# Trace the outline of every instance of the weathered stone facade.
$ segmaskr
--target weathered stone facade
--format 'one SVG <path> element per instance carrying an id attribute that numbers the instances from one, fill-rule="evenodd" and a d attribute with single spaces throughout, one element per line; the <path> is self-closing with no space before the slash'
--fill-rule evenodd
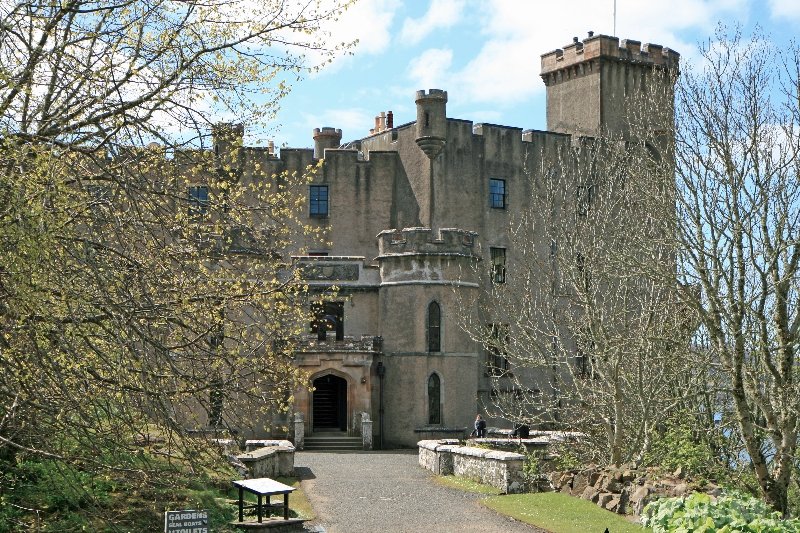
<path id="1" fill-rule="evenodd" d="M 357 436 L 361 430 L 361 412 L 369 413 L 377 447 L 414 446 L 421 436 L 459 436 L 490 399 L 494 380 L 487 368 L 488 354 L 459 327 L 464 319 L 478 320 L 468 303 L 490 284 L 513 272 L 518 262 L 508 232 L 512 219 L 529 205 L 533 181 L 547 179 L 553 153 L 577 142 L 573 135 L 596 135 L 602 127 L 624 135 L 628 129 L 623 119 L 630 97 L 652 69 L 677 68 L 679 54 L 661 47 L 599 35 L 541 56 L 542 75 L 547 91 L 548 132 L 448 118 L 446 108 L 449 94 L 436 88 L 415 93 L 416 121 L 394 126 L 392 112 L 381 114 L 368 137 L 342 144 L 342 131 L 331 126 L 313 130 L 314 149 L 283 148 L 278 156 L 269 150 L 244 147 L 238 160 L 244 176 L 256 165 L 270 173 L 298 171 L 323 160 L 320 172 L 309 187 L 307 215 L 303 222 L 326 231 L 326 243 L 298 240 L 295 261 L 314 298 L 336 286 L 336 302 L 322 309 L 324 336 L 318 331 L 302 339 L 296 352 L 296 365 L 308 372 L 315 390 L 298 390 L 294 396 L 294 410 L 304 416 L 300 437 L 323 431 L 344 431 Z M 531 387 L 551 397 L 553 376 L 520 368 L 518 376 Z M 653 127 L 671 128 L 671 117 L 654 117 Z"/>

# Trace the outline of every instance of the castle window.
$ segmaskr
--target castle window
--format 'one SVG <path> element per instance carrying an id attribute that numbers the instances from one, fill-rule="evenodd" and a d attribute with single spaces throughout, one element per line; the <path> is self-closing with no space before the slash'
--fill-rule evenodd
<path id="1" fill-rule="evenodd" d="M 310 191 L 309 202 L 310 208 L 309 213 L 312 218 L 327 218 L 329 213 L 328 194 L 328 185 L 310 185 Z"/>
<path id="2" fill-rule="evenodd" d="M 488 324 L 488 336 L 486 344 L 487 354 L 487 370 L 490 375 L 498 376 L 506 374 L 509 369 L 509 363 L 507 357 L 507 349 L 509 342 L 509 324 Z"/>
<path id="3" fill-rule="evenodd" d="M 441 409 L 441 381 L 437 373 L 432 373 L 429 378 L 427 383 L 428 391 L 428 424 L 442 424 Z"/>
<path id="4" fill-rule="evenodd" d="M 575 373 L 578 378 L 596 378 L 600 377 L 594 372 L 595 359 L 593 354 L 595 349 L 595 344 L 589 329 L 585 327 L 581 327 L 576 341 L 577 349 L 574 362 L 575 366 Z"/>
<path id="5" fill-rule="evenodd" d="M 500 248 L 490 247 L 490 251 L 492 270 L 491 274 L 493 283 L 505 283 L 506 277 L 506 248 Z"/>
<path id="6" fill-rule="evenodd" d="M 435 301 L 430 303 L 428 307 L 427 322 L 428 352 L 441 352 L 441 310 L 439 304 Z"/>
<path id="7" fill-rule="evenodd" d="M 586 292 L 589 292 L 591 285 L 591 275 L 586 264 L 586 257 L 580 252 L 576 254 L 575 265 L 577 276 L 577 280 L 580 285 L 580 288 Z"/>
<path id="8" fill-rule="evenodd" d="M 209 204 L 208 186 L 204 185 L 200 185 L 196 186 L 188 186 L 188 213 L 190 217 L 195 218 L 201 217 L 207 213 Z"/>
<path id="9" fill-rule="evenodd" d="M 577 213 L 581 216 L 585 216 L 589 213 L 595 198 L 595 185 L 582 185 L 578 186 L 576 195 L 577 197 Z"/>
<path id="10" fill-rule="evenodd" d="M 506 184 L 504 179 L 490 179 L 490 204 L 491 208 L 500 209 L 506 209 Z"/>
<path id="11" fill-rule="evenodd" d="M 311 309 L 313 318 L 310 327 L 312 333 L 317 333 L 317 340 L 327 340 L 327 332 L 335 332 L 335 339 L 340 342 L 344 337 L 344 306 L 343 302 L 313 302 Z"/>

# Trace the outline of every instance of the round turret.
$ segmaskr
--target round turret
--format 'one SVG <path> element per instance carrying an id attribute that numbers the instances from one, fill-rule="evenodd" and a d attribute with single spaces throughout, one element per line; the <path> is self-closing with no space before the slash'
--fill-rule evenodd
<path id="1" fill-rule="evenodd" d="M 314 150 L 314 156 L 317 160 L 323 158 L 325 149 L 332 149 L 337 148 L 340 146 L 342 135 L 342 130 L 330 127 L 325 127 L 321 128 L 316 128 L 313 130 Z"/>
<path id="2" fill-rule="evenodd" d="M 431 89 L 427 91 L 422 90 L 416 91 L 417 119 L 417 134 L 416 143 L 430 159 L 434 159 L 443 149 L 446 143 L 446 114 L 447 92 L 439 89 Z"/>

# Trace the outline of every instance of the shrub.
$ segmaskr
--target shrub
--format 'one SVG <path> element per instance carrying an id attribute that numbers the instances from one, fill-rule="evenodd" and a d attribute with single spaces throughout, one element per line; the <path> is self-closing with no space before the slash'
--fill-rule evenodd
<path id="1" fill-rule="evenodd" d="M 651 448 L 644 458 L 644 464 L 657 466 L 670 473 L 680 466 L 693 477 L 703 479 L 718 479 L 725 476 L 725 468 L 710 441 L 714 436 L 693 431 L 691 427 L 684 423 L 674 422 L 669 424 L 665 431 L 658 439 L 654 441 Z M 701 433 L 702 437 L 696 433 Z"/>
<path id="2" fill-rule="evenodd" d="M 703 493 L 693 493 L 687 497 L 662 499 L 652 502 L 645 507 L 642 517 L 643 525 L 652 528 L 654 533 L 676 532 L 681 533 L 735 533 L 800 533 L 800 520 L 782 520 L 780 514 L 774 511 L 762 501 L 756 498 L 738 493 L 724 495 L 715 500 Z"/>

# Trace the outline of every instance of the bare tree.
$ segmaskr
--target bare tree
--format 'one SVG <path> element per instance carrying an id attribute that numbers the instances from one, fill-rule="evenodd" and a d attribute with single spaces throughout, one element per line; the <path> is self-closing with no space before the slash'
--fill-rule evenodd
<path id="1" fill-rule="evenodd" d="M 240 131 L 230 126 L 214 128 L 213 143 L 207 142 L 215 117 L 251 121 L 257 128 L 275 111 L 290 82 L 315 67 L 303 58 L 308 51 L 327 59 L 342 49 L 325 45 L 322 24 L 342 11 L 342 4 L 327 9 L 314 2 L 219 0 L 204 2 L 125 0 L 117 3 L 73 0 L 0 3 L 0 420 L 0 457 L 20 454 L 78 465 L 81 470 L 104 472 L 145 483 L 161 482 L 147 471 L 158 467 L 193 468 L 198 462 L 219 460 L 201 441 L 186 438 L 186 428 L 262 427 L 287 406 L 293 390 L 305 379 L 291 361 L 292 346 L 283 340 L 308 318 L 294 302 L 302 287 L 285 271 L 284 251 L 303 230 L 296 217 L 302 203 L 298 188 L 309 176 L 271 175 L 264 158 L 243 149 Z M 142 456 L 141 443 L 164 442 Z M 149 460 L 165 453 L 170 463 Z"/>
<path id="2" fill-rule="evenodd" d="M 668 148 L 664 140 L 643 128 L 635 141 L 626 141 L 610 134 L 596 138 L 561 139 L 550 151 L 535 154 L 526 170 L 531 194 L 530 206 L 511 222 L 512 258 L 505 284 L 495 284 L 481 297 L 482 323 L 508 322 L 508 334 L 500 344 L 493 332 L 482 332 L 480 324 L 467 324 L 467 330 L 492 353 L 502 353 L 505 367 L 494 370 L 493 388 L 497 389 L 491 409 L 497 414 L 516 423 L 541 424 L 582 432 L 592 460 L 613 464 L 641 460 L 662 413 L 675 409 L 690 388 L 693 375 L 687 354 L 691 318 L 681 307 L 675 276 L 675 255 L 667 238 L 675 218 L 665 216 L 664 194 L 651 194 L 651 188 L 664 188 L 673 170 L 670 158 L 660 154 L 656 147 Z"/>
<path id="3" fill-rule="evenodd" d="M 715 38 L 701 49 L 703 60 L 698 69 L 685 72 L 677 94 L 677 154 L 679 274 L 683 281 L 696 289 L 685 293 L 687 303 L 699 317 L 703 334 L 708 337 L 707 357 L 717 365 L 725 379 L 723 393 L 730 403 L 719 410 L 735 418 L 764 498 L 778 510 L 787 513 L 787 490 L 797 467 L 798 411 L 800 404 L 797 355 L 800 325 L 798 306 L 800 247 L 800 186 L 798 179 L 800 147 L 800 76 L 800 53 L 794 45 L 782 49 L 758 33 L 748 41 L 719 29 Z"/>

